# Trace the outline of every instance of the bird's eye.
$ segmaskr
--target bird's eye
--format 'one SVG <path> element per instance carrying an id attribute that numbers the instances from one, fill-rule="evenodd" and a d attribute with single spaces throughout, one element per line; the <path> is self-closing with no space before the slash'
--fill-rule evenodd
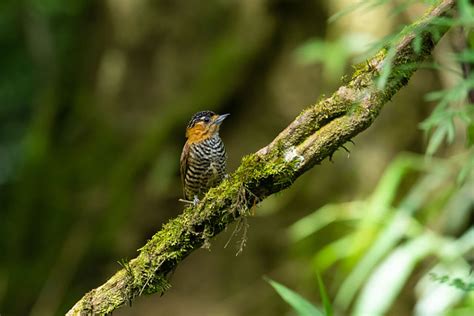
<path id="1" fill-rule="evenodd" d="M 208 117 L 203 117 L 203 121 L 206 123 L 209 123 L 210 122 L 210 118 Z"/>

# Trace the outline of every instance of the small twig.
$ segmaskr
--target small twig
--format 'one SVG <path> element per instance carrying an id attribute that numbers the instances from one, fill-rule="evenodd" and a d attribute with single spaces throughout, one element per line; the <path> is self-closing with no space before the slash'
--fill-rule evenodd
<path id="1" fill-rule="evenodd" d="M 247 234 L 249 225 L 246 217 L 244 217 L 242 218 L 243 226 L 243 232 L 238 251 L 237 250 L 236 256 L 237 256 L 242 253 L 244 248 L 245 248 L 247 240 Z"/>
<path id="2" fill-rule="evenodd" d="M 227 248 L 230 243 L 230 242 L 233 238 L 241 229 L 242 223 L 242 219 L 240 219 L 235 226 L 235 227 L 231 235 L 228 240 L 224 246 L 224 248 Z"/>
<path id="3" fill-rule="evenodd" d="M 343 145 L 341 145 L 341 149 L 342 147 L 348 154 L 348 158 L 350 158 L 350 151 L 347 149 L 348 148 Z"/>
<path id="4" fill-rule="evenodd" d="M 190 204 L 193 205 L 194 203 L 195 202 L 191 201 L 180 198 L 178 201 L 186 204 Z"/>

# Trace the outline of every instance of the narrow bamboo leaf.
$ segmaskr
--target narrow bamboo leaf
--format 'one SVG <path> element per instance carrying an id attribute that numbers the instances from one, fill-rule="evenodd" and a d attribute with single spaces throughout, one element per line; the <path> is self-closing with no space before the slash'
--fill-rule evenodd
<path id="1" fill-rule="evenodd" d="M 454 121 L 451 119 L 449 119 L 446 126 L 447 134 L 447 141 L 450 145 L 451 144 L 454 142 L 455 136 L 455 128 Z"/>
<path id="2" fill-rule="evenodd" d="M 445 125 L 440 125 L 434 132 L 429 141 L 427 149 L 427 154 L 429 155 L 433 155 L 438 149 L 442 143 L 446 136 L 447 130 Z"/>
<path id="3" fill-rule="evenodd" d="M 355 305 L 355 315 L 386 315 L 406 281 L 419 261 L 430 254 L 437 246 L 437 239 L 427 233 L 417 238 L 394 250 L 372 273 L 368 281 L 363 288 L 360 296 Z"/>
<path id="4" fill-rule="evenodd" d="M 328 226 L 329 224 L 340 221 L 359 220 L 363 215 L 363 211 L 366 207 L 365 202 L 353 201 L 353 202 L 337 204 L 329 204 L 324 206 L 299 220 L 290 226 L 287 231 L 290 239 L 295 242 L 299 241 L 315 233 Z"/>
<path id="5" fill-rule="evenodd" d="M 317 278 L 320 296 L 323 303 L 325 315 L 327 316 L 331 316 L 333 315 L 333 311 L 331 303 L 328 296 L 323 282 L 318 272 L 316 272 L 316 276 Z"/>
<path id="6" fill-rule="evenodd" d="M 301 296 L 297 293 L 283 285 L 275 281 L 265 277 L 264 279 L 270 284 L 281 297 L 285 301 L 292 307 L 299 316 L 325 316 L 325 314 L 307 300 Z"/>
<path id="7" fill-rule="evenodd" d="M 421 52 L 422 44 L 422 39 L 421 35 L 417 34 L 413 41 L 413 48 L 414 50 L 417 54 Z"/>
<path id="8" fill-rule="evenodd" d="M 355 237 L 355 233 L 342 237 L 330 243 L 324 247 L 313 256 L 312 261 L 313 266 L 316 271 L 323 272 L 340 260 L 346 259 L 347 257 L 354 256 L 358 249 L 353 248 L 353 241 Z"/>
<path id="9" fill-rule="evenodd" d="M 392 68 L 392 63 L 395 57 L 396 53 L 396 47 L 392 47 L 388 50 L 386 58 L 384 62 L 382 70 L 381 69 L 381 74 L 377 81 L 377 86 L 379 89 L 383 89 L 386 85 L 390 75 Z"/>

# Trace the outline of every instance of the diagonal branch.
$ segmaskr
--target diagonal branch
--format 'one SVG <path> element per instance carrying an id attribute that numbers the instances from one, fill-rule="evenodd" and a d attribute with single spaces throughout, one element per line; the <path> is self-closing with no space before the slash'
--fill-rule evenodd
<path id="1" fill-rule="evenodd" d="M 303 173 L 326 158 L 331 156 L 338 148 L 371 125 L 385 103 L 389 101 L 396 92 L 404 86 L 419 65 L 430 53 L 440 38 L 448 29 L 445 23 L 437 23 L 440 17 L 451 17 L 455 0 L 443 0 L 418 21 L 404 30 L 397 38 L 390 49 L 384 48 L 362 65 L 358 65 L 354 74 L 349 82 L 341 87 L 331 96 L 306 109 L 268 145 L 254 154 L 244 157 L 239 168 L 219 186 L 210 190 L 203 200 L 195 207 L 191 206 L 185 209 L 183 213 L 166 224 L 140 250 L 140 254 L 128 263 L 104 284 L 88 293 L 73 306 L 67 315 L 107 314 L 143 294 L 163 292 L 169 287 L 166 277 L 190 253 L 208 243 L 210 239 L 240 217 L 249 215 L 251 208 L 270 195 L 288 187 Z M 386 84 L 382 87 L 377 86 L 378 78 L 389 63 L 390 73 Z M 421 46 L 413 44 L 415 37 L 421 40 Z"/>

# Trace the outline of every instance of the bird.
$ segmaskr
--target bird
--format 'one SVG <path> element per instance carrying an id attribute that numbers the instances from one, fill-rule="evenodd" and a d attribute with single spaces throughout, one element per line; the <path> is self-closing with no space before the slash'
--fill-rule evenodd
<path id="1" fill-rule="evenodd" d="M 180 168 L 184 199 L 180 199 L 180 201 L 196 205 L 209 189 L 217 185 L 223 180 L 226 175 L 226 164 L 227 156 L 223 141 L 219 135 L 219 130 L 222 123 L 230 114 L 225 114 L 219 115 L 211 111 L 200 111 L 193 115 L 186 128 L 186 141 L 183 148 L 180 160 Z"/>

